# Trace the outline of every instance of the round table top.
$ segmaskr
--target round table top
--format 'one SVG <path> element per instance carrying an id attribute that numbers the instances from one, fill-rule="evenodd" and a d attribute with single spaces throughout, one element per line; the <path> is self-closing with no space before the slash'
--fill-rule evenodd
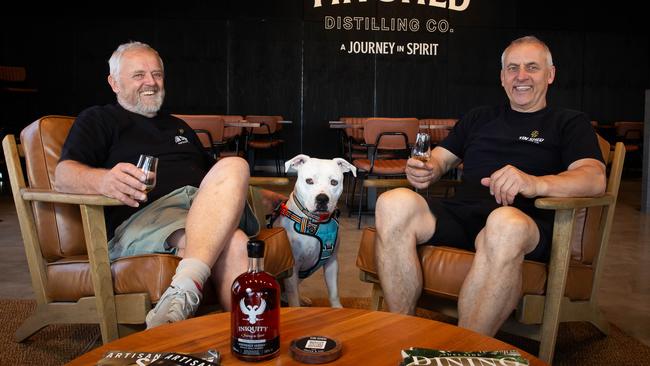
<path id="1" fill-rule="evenodd" d="M 336 339 L 342 343 L 342 357 L 327 365 L 396 365 L 401 361 L 400 350 L 412 347 L 418 347 L 447 350 L 466 351 L 511 350 L 517 348 L 502 341 L 445 323 L 417 317 L 360 309 L 316 308 L 282 308 L 280 329 L 281 339 L 280 357 L 255 364 L 260 365 L 305 365 L 292 359 L 289 353 L 289 343 L 294 339 L 312 335 L 324 336 Z M 222 365 L 251 364 L 240 361 L 230 353 L 230 313 L 219 313 L 190 319 L 132 334 L 109 343 L 91 351 L 70 362 L 69 365 L 95 365 L 107 351 L 158 352 L 191 353 L 217 349 L 222 355 Z M 517 350 L 533 365 L 546 365 L 545 363 L 522 350 Z"/>

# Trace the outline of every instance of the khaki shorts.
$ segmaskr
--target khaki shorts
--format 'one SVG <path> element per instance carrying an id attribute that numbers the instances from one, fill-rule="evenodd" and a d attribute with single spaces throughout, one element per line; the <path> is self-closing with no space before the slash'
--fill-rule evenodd
<path id="1" fill-rule="evenodd" d="M 194 198 L 198 191 L 198 187 L 186 186 L 175 190 L 157 200 L 131 216 L 116 228 L 114 237 L 108 242 L 109 255 L 110 259 L 114 260 L 121 257 L 143 254 L 161 253 L 168 254 L 176 254 L 177 248 L 169 246 L 166 241 L 169 236 L 177 230 L 185 228 L 187 215 Z M 260 226 L 247 202 L 238 227 L 250 237 L 256 236 L 259 232 Z"/>

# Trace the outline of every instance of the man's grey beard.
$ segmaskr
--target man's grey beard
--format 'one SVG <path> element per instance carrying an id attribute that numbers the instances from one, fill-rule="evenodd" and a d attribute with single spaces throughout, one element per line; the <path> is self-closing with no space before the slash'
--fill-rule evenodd
<path id="1" fill-rule="evenodd" d="M 160 109 L 164 100 L 165 94 L 164 89 L 158 91 L 155 95 L 156 99 L 152 105 L 145 105 L 142 101 L 139 93 L 136 95 L 137 101 L 135 105 L 131 104 L 123 98 L 118 94 L 117 99 L 119 104 L 125 109 L 131 112 L 142 115 L 146 117 L 150 117 L 156 114 Z"/>

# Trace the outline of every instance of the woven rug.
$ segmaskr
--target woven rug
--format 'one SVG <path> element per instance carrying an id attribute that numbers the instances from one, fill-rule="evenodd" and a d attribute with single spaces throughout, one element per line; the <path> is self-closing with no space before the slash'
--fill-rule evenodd
<path id="1" fill-rule="evenodd" d="M 99 340 L 100 335 L 99 326 L 87 324 L 63 325 L 54 325 L 46 327 L 22 343 L 16 343 L 13 339 L 15 331 L 26 318 L 33 313 L 37 303 L 32 300 L 7 300 L 1 299 L 0 305 L 0 365 L 60 365 L 65 363 L 101 344 Z"/>
<path id="2" fill-rule="evenodd" d="M 54 325 L 46 327 L 22 343 L 13 342 L 13 335 L 18 326 L 35 310 L 35 302 L 31 300 L 0 300 L 0 365 L 61 365 L 100 345 L 99 336 L 99 327 L 95 325 Z M 597 329 L 586 323 L 569 323 L 561 325 L 559 330 L 554 365 L 650 365 L 650 348 L 625 334 L 612 325 L 610 335 L 604 338 Z M 538 346 L 536 342 L 513 336 L 499 334 L 497 338 L 532 353 L 536 355 Z M 369 298 L 342 298 L 343 307 L 358 308 L 369 308 Z M 442 315 L 426 311 L 419 311 L 418 316 L 440 321 L 451 321 Z M 313 306 L 328 306 L 327 299 L 313 299 Z"/>

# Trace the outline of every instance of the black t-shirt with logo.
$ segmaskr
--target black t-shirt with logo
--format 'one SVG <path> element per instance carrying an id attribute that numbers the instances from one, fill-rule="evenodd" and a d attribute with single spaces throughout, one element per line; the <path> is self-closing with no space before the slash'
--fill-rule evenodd
<path id="1" fill-rule="evenodd" d="M 591 158 L 603 161 L 597 138 L 587 116 L 583 112 L 547 107 L 534 113 L 523 113 L 512 110 L 508 104 L 494 107 L 482 107 L 471 110 L 458 122 L 448 136 L 440 145 L 463 160 L 463 181 L 456 194 L 455 198 L 463 200 L 473 200 L 494 199 L 489 192 L 489 188 L 481 185 L 480 180 L 509 164 L 528 174 L 536 176 L 554 175 L 566 170 L 571 163 L 584 158 Z M 514 207 L 532 207 L 534 200 L 516 196 Z"/>
<path id="2" fill-rule="evenodd" d="M 128 111 L 118 105 L 93 106 L 80 113 L 72 127 L 63 147 L 60 160 L 75 160 L 92 167 L 110 169 L 120 162 L 136 164 L 141 154 L 151 155 L 159 158 L 156 187 L 148 194 L 148 201 L 137 208 L 126 206 L 105 207 L 108 236 L 112 237 L 116 227 L 138 210 L 175 189 L 188 185 L 197 187 L 214 162 L 204 150 L 194 132 L 184 121 L 165 113 L 160 113 L 151 119 Z"/>

